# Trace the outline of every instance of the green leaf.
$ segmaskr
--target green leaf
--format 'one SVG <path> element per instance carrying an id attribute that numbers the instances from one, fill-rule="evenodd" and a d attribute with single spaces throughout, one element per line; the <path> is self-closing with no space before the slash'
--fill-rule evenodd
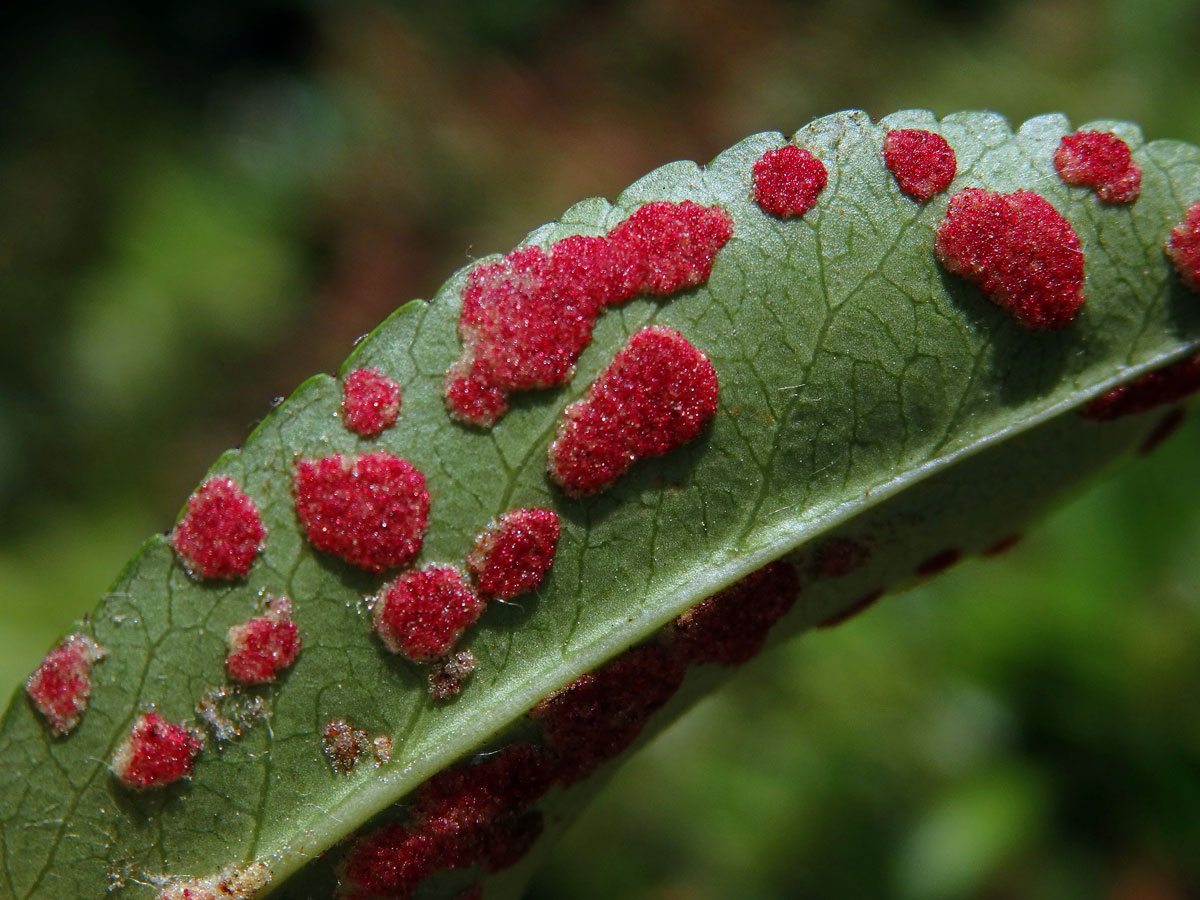
<path id="1" fill-rule="evenodd" d="M 129 898 L 153 897 L 162 881 L 264 860 L 278 897 L 330 896 L 343 841 L 371 822 L 404 815 L 398 804 L 420 783 L 467 754 L 536 734 L 524 715 L 538 700 L 654 634 L 701 600 L 781 556 L 797 564 L 805 582 L 801 600 L 771 635 L 776 642 L 840 614 L 872 592 L 910 584 L 919 565 L 949 550 L 973 554 L 1027 525 L 1065 493 L 1137 448 L 1159 421 L 1153 412 L 1102 424 L 1080 417 L 1078 407 L 1116 385 L 1200 349 L 1200 300 L 1181 289 L 1161 250 L 1166 234 L 1200 196 L 1200 150 L 1174 142 L 1144 143 L 1135 126 L 1092 122 L 1125 138 L 1145 173 L 1139 201 L 1114 207 L 1058 180 L 1052 161 L 1059 139 L 1072 129 L 1060 115 L 1032 119 L 1015 134 L 995 114 L 969 113 L 938 119 L 914 110 L 873 123 L 862 113 L 840 113 L 804 127 L 794 139 L 824 161 L 831 177 L 814 210 L 786 222 L 763 215 L 750 198 L 750 169 L 761 154 L 785 142 L 775 132 L 750 137 L 702 168 L 684 161 L 663 167 L 629 188 L 616 202 L 585 200 L 527 239 L 542 246 L 572 234 L 602 234 L 647 201 L 685 199 L 728 209 L 735 228 L 706 285 L 667 299 L 638 299 L 602 315 L 567 387 L 517 396 L 508 415 L 490 431 L 467 428 L 448 418 L 442 398 L 443 373 L 460 352 L 456 318 L 467 269 L 455 274 L 432 301 L 405 304 L 362 343 L 342 369 L 376 366 L 404 385 L 402 420 L 376 440 L 359 439 L 340 425 L 340 382 L 324 375 L 309 380 L 211 471 L 234 477 L 260 507 L 270 538 L 246 581 L 203 585 L 187 576 L 163 536 L 150 539 L 81 628 L 110 652 L 95 668 L 91 706 L 74 734 L 55 740 L 23 696 L 15 697 L 0 730 L 0 896 L 18 898 L 105 897 L 114 884 Z M 553 570 L 536 595 L 492 606 L 465 639 L 480 667 L 461 695 L 447 704 L 429 699 L 422 668 L 386 653 L 372 634 L 364 600 L 383 583 L 309 548 L 295 520 L 290 478 L 295 458 L 386 449 L 412 462 L 427 475 L 433 507 L 421 561 L 461 563 L 481 529 L 507 509 L 536 505 L 557 509 L 564 527 Z M 580 397 L 630 335 L 652 322 L 672 326 L 709 355 L 720 378 L 720 408 L 707 434 L 683 449 L 637 465 L 616 486 L 593 500 L 569 500 L 545 476 L 546 451 L 565 406 Z M 1088 300 L 1077 321 L 1058 333 L 1030 333 L 935 261 L 931 242 L 951 192 L 967 187 L 1039 191 L 1072 223 L 1085 251 Z M 295 667 L 275 686 L 257 691 L 269 716 L 236 739 L 206 748 L 189 782 L 139 794 L 120 787 L 106 765 L 136 716 L 151 705 L 170 721 L 192 718 L 198 698 L 224 683 L 225 632 L 256 613 L 263 592 L 290 596 L 306 644 Z M 960 171 L 951 191 L 921 205 L 902 195 L 879 158 L 884 133 L 895 126 L 940 131 L 957 151 Z M 394 739 L 392 762 L 335 776 L 321 752 L 320 731 L 333 718 Z M 814 575 L 814 549 L 829 537 L 847 537 L 870 548 L 867 562 L 844 578 Z M 650 725 L 656 731 L 729 673 L 722 666 L 702 666 Z M 596 787 L 553 789 L 543 802 L 550 833 L 567 821 Z M 525 862 L 488 880 L 488 898 L 516 896 L 549 836 Z M 453 896 L 476 875 L 451 872 L 420 896 Z"/>

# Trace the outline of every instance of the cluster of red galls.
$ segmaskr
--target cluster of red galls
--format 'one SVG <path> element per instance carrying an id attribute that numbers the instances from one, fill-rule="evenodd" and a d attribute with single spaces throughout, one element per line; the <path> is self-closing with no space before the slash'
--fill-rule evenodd
<path id="1" fill-rule="evenodd" d="M 680 687 L 689 665 L 709 663 L 736 665 L 749 660 L 761 649 L 772 626 L 792 607 L 800 591 L 799 574 L 792 564 L 776 561 L 701 603 L 671 624 L 656 642 L 627 651 L 601 668 L 578 679 L 539 702 L 528 715 L 541 728 L 541 743 L 517 743 L 440 773 L 418 788 L 407 817 L 360 839 L 346 853 L 340 865 L 342 893 L 349 898 L 405 900 L 428 878 L 451 869 L 480 873 L 500 871 L 520 861 L 544 827 L 537 803 L 551 788 L 571 786 L 625 751 L 643 730 L 652 715 L 664 707 Z"/>

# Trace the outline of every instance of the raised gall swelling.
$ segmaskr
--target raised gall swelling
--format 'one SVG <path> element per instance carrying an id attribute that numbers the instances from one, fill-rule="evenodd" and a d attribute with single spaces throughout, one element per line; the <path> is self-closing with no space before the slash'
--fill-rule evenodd
<path id="1" fill-rule="evenodd" d="M 303 459 L 295 464 L 294 489 L 297 515 L 310 543 L 319 550 L 333 554 L 369 572 L 377 574 L 406 565 L 420 552 L 429 515 L 429 500 L 424 475 L 407 461 L 383 451 L 357 457 L 336 455 L 315 459 Z"/>
<path id="2" fill-rule="evenodd" d="M 663 455 L 697 438 L 717 410 L 718 388 L 717 376 L 707 356 L 674 329 L 653 325 L 635 334 L 590 388 L 585 398 L 567 407 L 549 452 L 548 472 L 569 496 L 580 497 L 597 493 L 611 486 L 638 460 Z"/>
<path id="3" fill-rule="evenodd" d="M 56 736 L 63 736 L 74 730 L 82 720 L 91 692 L 91 667 L 106 655 L 106 651 L 85 634 L 73 633 L 65 638 L 47 654 L 39 666 L 27 679 L 26 692 L 33 704 L 43 716 L 51 733 Z"/>
<path id="4" fill-rule="evenodd" d="M 234 580 L 246 577 L 265 540 L 266 532 L 256 505 L 232 478 L 225 476 L 213 476 L 204 482 L 190 498 L 184 515 L 170 535 L 170 541 L 184 567 L 193 578 Z"/>
<path id="5" fill-rule="evenodd" d="M 936 231 L 935 254 L 945 269 L 974 283 L 994 303 L 1005 309 L 1020 325 L 1035 331 L 1056 330 L 1069 325 L 1084 302 L 1084 261 L 1079 240 L 1071 225 L 1040 195 L 1027 191 L 1001 193 L 970 187 L 952 196 L 948 212 Z"/>
<path id="6" fill-rule="evenodd" d="M 924 202 L 946 189 L 954 179 L 957 171 L 957 159 L 954 150 L 942 136 L 925 130 L 914 129 L 890 130 L 885 139 L 883 153 L 885 164 L 896 180 L 902 192 L 916 200 Z"/>
<path id="7" fill-rule="evenodd" d="M 547 250 L 534 246 L 519 248 L 498 261 L 475 266 L 466 279 L 459 322 L 463 354 L 448 370 L 444 386 L 447 407 L 452 417 L 471 425 L 490 428 L 506 413 L 509 393 L 551 387 L 569 381 L 580 352 L 590 343 L 594 322 L 604 309 L 642 295 L 666 296 L 707 282 L 717 253 L 732 236 L 732 219 L 724 210 L 687 201 L 677 203 L 658 201 L 643 206 L 603 236 L 574 236 L 556 242 Z"/>
<path id="8" fill-rule="evenodd" d="M 1120 138 L 1110 132 L 1078 131 L 1062 138 L 1054 158 L 1055 167 L 1063 181 L 1069 184 L 1093 188 L 1099 199 L 1107 203 L 1131 203 L 1140 195 L 1142 174 L 1141 168 L 1133 162 L 1128 145 Z"/>

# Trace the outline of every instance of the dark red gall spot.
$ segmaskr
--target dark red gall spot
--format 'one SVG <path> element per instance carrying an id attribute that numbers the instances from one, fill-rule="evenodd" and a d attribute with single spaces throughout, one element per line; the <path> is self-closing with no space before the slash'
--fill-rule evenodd
<path id="1" fill-rule="evenodd" d="M 1117 386 L 1085 405 L 1082 410 L 1082 416 L 1098 421 L 1109 421 L 1150 411 L 1161 406 L 1180 402 L 1200 390 L 1200 353 L 1145 374 L 1125 384 Z"/>
<path id="2" fill-rule="evenodd" d="M 409 898 L 424 880 L 436 872 L 480 866 L 489 872 L 506 868 L 522 858 L 543 828 L 542 813 L 530 807 L 550 786 L 540 750 L 528 744 L 518 744 L 438 774 L 417 790 L 414 807 L 408 823 L 389 825 L 354 844 L 340 869 L 342 894 L 355 898 Z"/>
<path id="3" fill-rule="evenodd" d="M 231 627 L 227 636 L 228 654 L 226 658 L 226 668 L 232 680 L 245 684 L 269 683 L 275 681 L 281 671 L 291 666 L 302 648 L 302 641 L 296 624 L 292 619 L 292 605 L 286 597 L 268 597 L 265 604 L 266 609 L 263 615 Z"/>
<path id="4" fill-rule="evenodd" d="M 885 595 L 885 590 L 878 589 L 868 593 L 842 610 L 817 624 L 817 628 L 829 628 L 842 624 L 866 611 Z"/>
<path id="5" fill-rule="evenodd" d="M 199 734 L 181 725 L 169 723 L 156 713 L 143 714 L 134 724 L 128 736 L 114 753 L 110 768 L 121 783 L 130 788 L 141 790 L 164 786 L 190 776 L 195 758 L 203 747 L 203 739 Z"/>
<path id="6" fill-rule="evenodd" d="M 1175 433 L 1185 421 L 1186 415 L 1183 409 L 1178 407 L 1169 411 L 1159 420 L 1140 446 L 1137 451 L 1140 456 L 1149 454 Z"/>
<path id="7" fill-rule="evenodd" d="M 707 282 L 716 254 L 732 235 L 732 218 L 724 210 L 687 201 L 676 203 L 661 201 L 644 205 L 602 237 L 573 236 L 554 243 L 548 251 L 536 246 L 519 248 L 499 261 L 481 264 L 470 272 L 463 293 L 459 324 L 464 353 L 447 371 L 444 389 L 450 415 L 469 424 L 490 428 L 506 411 L 509 392 L 552 387 L 569 381 L 579 354 L 590 342 L 595 319 L 605 308 L 641 294 L 664 296 Z"/>
<path id="8" fill-rule="evenodd" d="M 547 754 L 557 782 L 567 786 L 579 781 L 603 763 L 620 755 L 640 734 L 651 715 L 667 703 L 681 684 L 686 670 L 686 661 L 658 645 L 648 645 L 624 653 L 596 671 L 583 676 L 540 701 L 528 715 L 543 725 Z"/>
<path id="9" fill-rule="evenodd" d="M 1172 230 L 1164 248 L 1166 254 L 1171 261 L 1184 284 L 1193 291 L 1200 292 L 1200 200 L 1188 209 L 1183 221 Z"/>
<path id="10" fill-rule="evenodd" d="M 791 563 L 774 561 L 726 589 L 706 599 L 675 620 L 670 635 L 673 649 L 692 664 L 717 663 L 725 665 L 739 665 L 754 657 L 760 650 L 774 624 L 792 608 L 801 590 L 799 574 Z"/>
<path id="11" fill-rule="evenodd" d="M 779 218 L 801 216 L 813 206 L 827 182 L 826 167 L 812 153 L 793 144 L 789 144 L 781 148 L 765 152 L 755 163 L 752 170 L 753 195 L 756 203 L 766 212 Z"/>
<path id="12" fill-rule="evenodd" d="M 65 638 L 45 656 L 42 662 L 26 681 L 26 692 L 33 704 L 43 716 L 51 733 L 56 736 L 66 735 L 78 726 L 87 707 L 91 691 L 90 673 L 93 665 L 106 656 L 106 651 L 86 635 L 75 633 Z"/>
<path id="13" fill-rule="evenodd" d="M 469 650 L 463 650 L 436 660 L 427 678 L 429 694 L 434 700 L 446 700 L 460 693 L 465 683 L 473 674 L 477 666 L 474 654 Z"/>
<path id="14" fill-rule="evenodd" d="M 885 164 L 892 173 L 902 191 L 907 195 L 923 203 L 946 189 L 954 179 L 957 171 L 956 154 L 948 142 L 940 135 L 929 131 L 917 129 L 890 130 L 885 139 L 883 153 Z"/>
<path id="15" fill-rule="evenodd" d="M 1112 132 L 1081 131 L 1063 137 L 1054 157 L 1055 167 L 1063 181 L 1068 184 L 1093 188 L 1100 200 L 1109 203 L 1130 203 L 1140 195 L 1142 170 L 1133 162 L 1128 145 Z"/>
<path id="16" fill-rule="evenodd" d="M 340 876 L 342 895 L 355 900 L 370 898 L 389 898 L 393 900 L 408 900 L 421 882 L 436 870 L 436 848 L 427 836 L 414 832 L 404 825 L 394 823 L 359 840 L 354 844 L 342 865 Z"/>
<path id="17" fill-rule="evenodd" d="M 993 557 L 1004 553 L 1014 547 L 1022 539 L 1022 535 L 1018 533 L 1013 533 L 1002 538 L 982 551 L 982 556 L 987 557 Z"/>
<path id="18" fill-rule="evenodd" d="M 430 565 L 423 569 L 405 574 L 383 588 L 373 602 L 374 628 L 388 648 L 415 661 L 432 661 L 448 653 L 467 628 L 475 623 L 485 608 L 485 601 L 477 595 L 458 570 L 450 566 Z"/>
<path id="19" fill-rule="evenodd" d="M 990 300 L 1008 311 L 1021 325 L 1032 330 L 1062 329 L 1072 321 L 1084 301 L 1084 260 L 1079 240 L 1071 225 L 1040 195 L 1024 190 L 1005 194 L 970 187 L 952 196 L 948 212 L 936 231 L 935 249 L 938 259 L 947 271 L 962 276 L 980 288 Z"/>
<path id="20" fill-rule="evenodd" d="M 372 753 L 372 743 L 365 730 L 355 728 L 343 720 L 333 720 L 326 725 L 322 732 L 322 750 L 335 774 L 347 774 L 357 766 L 360 760 Z"/>
<path id="21" fill-rule="evenodd" d="M 505 513 L 478 537 L 467 558 L 467 565 L 475 579 L 478 592 L 488 598 L 509 599 L 523 592 L 537 589 L 551 565 L 560 531 L 558 516 L 553 510 L 529 507 Z"/>
<path id="22" fill-rule="evenodd" d="M 548 472 L 569 496 L 579 497 L 597 493 L 614 484 L 636 460 L 663 455 L 689 442 L 702 432 L 717 409 L 718 385 L 716 374 L 708 358 L 675 330 L 654 325 L 635 334 L 593 384 L 584 399 L 568 406 L 549 452 Z"/>
<path id="23" fill-rule="evenodd" d="M 916 567 L 915 572 L 918 576 L 926 577 L 941 573 L 961 560 L 962 556 L 961 550 L 954 548 L 948 548 L 930 557 L 922 562 Z"/>
<path id="24" fill-rule="evenodd" d="M 399 415 L 402 393 L 399 384 L 374 367 L 354 370 L 344 378 L 342 384 L 343 393 L 342 412 L 343 422 L 348 429 L 365 437 L 375 437 L 396 423 Z"/>
<path id="25" fill-rule="evenodd" d="M 822 543 L 816 550 L 814 562 L 814 573 L 823 577 L 843 577 L 853 572 L 866 562 L 870 554 L 869 549 L 864 545 L 852 540 L 843 538 L 833 538 Z"/>
<path id="26" fill-rule="evenodd" d="M 215 476 L 206 480 L 189 499 L 185 513 L 170 535 L 170 541 L 187 572 L 195 578 L 232 580 L 245 577 L 264 542 L 266 531 L 256 506 L 231 477 Z"/>
<path id="27" fill-rule="evenodd" d="M 333 554 L 369 572 L 378 573 L 408 564 L 420 551 L 428 518 L 429 500 L 424 475 L 404 459 L 381 451 L 357 457 L 337 455 L 316 459 L 302 459 L 295 465 L 294 486 L 297 514 L 309 541 L 319 550 Z"/>

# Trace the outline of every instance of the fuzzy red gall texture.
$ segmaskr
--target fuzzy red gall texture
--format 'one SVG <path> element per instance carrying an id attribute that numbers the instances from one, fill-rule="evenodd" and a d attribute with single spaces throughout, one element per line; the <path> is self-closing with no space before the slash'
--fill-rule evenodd
<path id="1" fill-rule="evenodd" d="M 1193 291 L 1200 292 L 1200 200 L 1188 209 L 1183 221 L 1172 230 L 1164 247 L 1165 253 L 1171 261 L 1184 284 Z"/>
<path id="2" fill-rule="evenodd" d="M 1023 536 L 1018 533 L 1013 533 L 1002 538 L 982 551 L 981 555 L 985 557 L 993 557 L 1004 553 L 1011 549 L 1019 543 Z"/>
<path id="3" fill-rule="evenodd" d="M 1100 200 L 1109 203 L 1130 203 L 1140 195 L 1142 171 L 1132 160 L 1128 144 L 1111 132 L 1078 131 L 1062 138 L 1054 158 L 1055 167 L 1063 181 L 1068 184 L 1093 188 Z"/>
<path id="4" fill-rule="evenodd" d="M 658 645 L 647 645 L 624 653 L 595 672 L 585 675 L 540 701 L 528 715 L 543 726 L 546 749 L 556 782 L 569 785 L 581 780 L 602 764 L 620 755 L 640 734 L 651 715 L 667 703 L 681 684 L 686 671 L 686 660 Z"/>
<path id="5" fill-rule="evenodd" d="M 375 368 L 363 368 L 349 373 L 342 381 L 343 396 L 342 409 L 343 424 L 350 430 L 364 437 L 375 437 L 394 424 L 399 416 L 402 392 L 398 383 Z"/>
<path id="6" fill-rule="evenodd" d="M 76 632 L 65 638 L 45 656 L 42 662 L 26 681 L 26 692 L 31 701 L 45 719 L 51 734 L 62 737 L 78 726 L 87 707 L 91 691 L 91 667 L 106 655 L 106 651 L 90 638 Z"/>
<path id="7" fill-rule="evenodd" d="M 560 532 L 558 516 L 554 511 L 540 508 L 529 508 L 506 512 L 478 537 L 467 558 L 467 565 L 475 579 L 477 589 L 481 595 L 490 598 L 509 599 L 523 592 L 536 589 L 551 566 Z"/>
<path id="8" fill-rule="evenodd" d="M 447 770 L 427 782 L 417 793 L 414 821 L 419 824 L 420 831 L 434 840 L 439 849 L 439 868 L 463 868 L 481 862 L 493 872 L 517 862 L 529 848 L 541 829 L 541 815 L 528 809 L 551 787 L 551 774 L 539 749 L 529 744 L 516 744 L 467 765 Z"/>
<path id="9" fill-rule="evenodd" d="M 156 713 L 146 713 L 133 724 L 129 735 L 114 753 L 110 768 L 121 783 L 130 788 L 140 790 L 165 786 L 190 776 L 194 760 L 203 747 L 203 740 L 198 734 L 181 725 L 169 723 Z"/>
<path id="10" fill-rule="evenodd" d="M 948 142 L 940 134 L 918 129 L 890 130 L 885 138 L 883 152 L 884 163 L 892 173 L 902 191 L 914 199 L 924 202 L 946 189 L 954 179 L 957 171 L 956 154 Z"/>
<path id="11" fill-rule="evenodd" d="M 342 864 L 340 873 L 341 895 L 352 899 L 387 898 L 391 900 L 407 900 L 425 879 L 438 870 L 436 845 L 428 836 L 413 831 L 403 824 L 391 824 L 361 839 L 353 845 Z"/>
<path id="12" fill-rule="evenodd" d="M 297 462 L 294 473 L 294 487 L 297 514 L 309 541 L 319 550 L 331 553 L 369 572 L 376 574 L 408 564 L 420 552 L 427 523 L 430 503 L 424 475 L 407 461 L 386 452 L 381 451 L 357 457 L 337 455 L 316 459 L 304 459 Z"/>
<path id="13" fill-rule="evenodd" d="M 866 611 L 885 595 L 885 590 L 877 589 L 865 595 L 842 610 L 817 624 L 817 628 L 830 628 L 844 623 Z"/>
<path id="14" fill-rule="evenodd" d="M 668 453 L 699 436 L 717 410 L 718 388 L 717 375 L 706 355 L 669 327 L 653 326 L 636 333 L 591 386 L 585 398 L 568 407 L 549 451 L 548 472 L 570 497 L 580 497 L 598 493 L 615 483 L 635 461 Z"/>
<path id="15" fill-rule="evenodd" d="M 343 720 L 333 720 L 326 725 L 322 732 L 322 750 L 335 774 L 346 774 L 352 771 L 361 759 L 372 752 L 372 743 L 364 730 L 354 728 Z"/>
<path id="16" fill-rule="evenodd" d="M 675 620 L 670 635 L 673 649 L 681 653 L 688 662 L 697 664 L 716 663 L 730 666 L 745 663 L 759 652 L 774 624 L 792 608 L 801 590 L 799 573 L 791 563 L 773 562 L 756 571 L 740 581 L 703 601 Z"/>
<path id="17" fill-rule="evenodd" d="M 443 388 L 450 415 L 473 426 L 490 427 L 507 412 L 509 392 L 553 387 L 570 380 L 579 354 L 590 342 L 595 319 L 605 308 L 643 294 L 665 296 L 707 282 L 717 253 L 732 236 L 732 218 L 724 210 L 687 201 L 676 203 L 661 201 L 646 204 L 603 236 L 572 236 L 556 242 L 548 251 L 536 246 L 518 248 L 499 261 L 481 264 L 468 273 L 458 325 L 464 352 L 448 371 Z"/>
<path id="18" fill-rule="evenodd" d="M 475 623 L 484 610 L 486 603 L 472 588 L 458 569 L 449 566 L 431 565 L 420 570 L 407 573 L 385 586 L 373 601 L 374 628 L 386 646 L 393 652 L 415 661 L 432 661 L 448 653 L 468 627 Z"/>
<path id="19" fill-rule="evenodd" d="M 1009 312 L 1021 325 L 1032 330 L 1056 330 L 1070 324 L 1084 301 L 1084 259 L 1078 237 L 1069 223 L 1042 196 L 1025 190 L 1004 194 L 970 187 L 952 196 L 948 212 L 936 231 L 935 252 L 944 269 L 965 278 L 981 289 L 989 299 Z"/>
<path id="20" fill-rule="evenodd" d="M 611 230 L 607 236 L 613 268 L 606 276 L 611 279 L 615 293 L 606 299 L 606 305 L 623 302 L 642 293 L 662 297 L 704 284 L 710 276 L 716 255 L 733 235 L 732 217 L 720 207 L 707 207 L 688 201 L 678 202 L 656 201 L 643 206 Z"/>
<path id="21" fill-rule="evenodd" d="M 948 548 L 935 554 L 922 562 L 916 567 L 915 572 L 918 576 L 926 577 L 938 574 L 946 570 L 961 560 L 963 555 L 960 549 Z"/>
<path id="22" fill-rule="evenodd" d="M 816 550 L 814 562 L 814 573 L 823 577 L 843 577 L 853 572 L 866 562 L 870 555 L 870 551 L 865 545 L 849 539 L 841 538 L 833 538 L 822 543 Z"/>
<path id="23" fill-rule="evenodd" d="M 185 513 L 168 538 L 190 576 L 197 578 L 235 580 L 247 575 L 266 538 L 266 531 L 256 506 L 231 477 L 215 476 L 206 480 L 189 499 Z"/>
<path id="24" fill-rule="evenodd" d="M 269 597 L 263 615 L 231 627 L 227 635 L 228 654 L 226 658 L 226 667 L 231 679 L 244 684 L 268 683 L 275 681 L 280 672 L 293 664 L 302 647 L 302 641 L 296 624 L 291 618 L 292 608 L 290 601 L 284 597 Z"/>
<path id="25" fill-rule="evenodd" d="M 1200 390 L 1200 353 L 1162 368 L 1149 372 L 1127 383 L 1114 388 L 1085 405 L 1081 412 L 1084 417 L 1098 421 L 1110 421 L 1131 415 L 1141 414 L 1162 406 L 1179 402 Z"/>
<path id="26" fill-rule="evenodd" d="M 1138 448 L 1137 452 L 1140 456 L 1149 454 L 1174 434 L 1184 423 L 1186 416 L 1185 411 L 1178 407 L 1166 413 L 1157 423 Z"/>
<path id="27" fill-rule="evenodd" d="M 755 163 L 752 170 L 753 194 L 755 202 L 766 212 L 779 218 L 801 216 L 813 206 L 827 182 L 827 172 L 823 163 L 807 150 L 789 144 L 781 148 L 765 152 Z"/>
<path id="28" fill-rule="evenodd" d="M 491 872 L 506 868 L 524 856 L 542 829 L 542 815 L 529 807 L 551 786 L 541 751 L 529 744 L 516 744 L 468 764 L 443 771 L 421 786 L 416 793 L 413 812 L 408 823 L 389 825 L 353 845 L 340 870 L 342 893 L 351 897 L 409 898 L 424 880 L 436 872 L 480 865 Z"/>

